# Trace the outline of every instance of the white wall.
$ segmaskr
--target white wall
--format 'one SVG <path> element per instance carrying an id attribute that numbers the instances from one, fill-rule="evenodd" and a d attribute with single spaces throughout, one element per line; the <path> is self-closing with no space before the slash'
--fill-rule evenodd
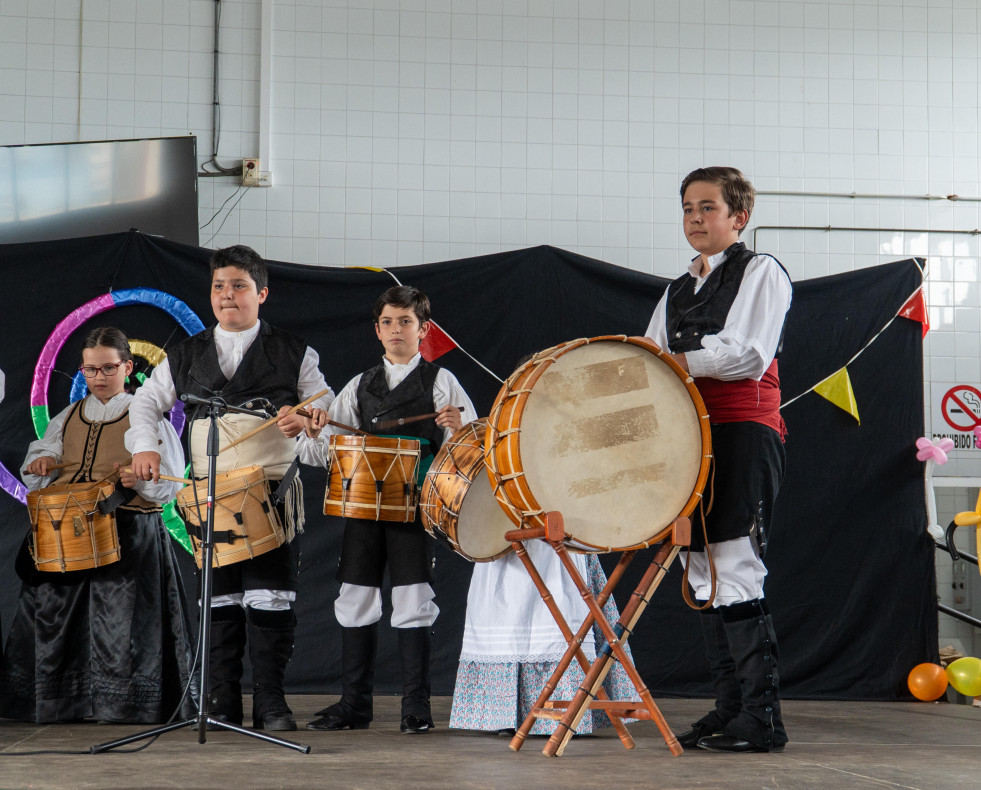
<path id="1" fill-rule="evenodd" d="M 201 237 L 205 247 L 246 242 L 270 258 L 322 265 L 407 265 L 549 243 L 645 272 L 675 276 L 689 253 L 679 228 L 677 185 L 686 171 L 706 163 L 742 167 L 760 190 L 906 196 L 845 198 L 761 195 L 750 227 L 779 226 L 746 238 L 778 256 L 796 279 L 816 277 L 915 255 L 929 256 L 932 331 L 925 340 L 927 383 L 981 383 L 981 308 L 978 237 L 979 220 L 979 5 L 976 0 L 763 1 L 749 0 L 272 0 L 272 76 L 271 159 L 274 187 L 239 192 L 233 178 L 200 179 L 201 224 L 235 194 Z M 0 0 L 0 144 L 196 134 L 204 160 L 211 144 L 211 61 L 214 3 L 203 0 Z M 220 162 L 258 155 L 261 2 L 222 0 Z M 945 474 L 981 476 L 980 452 L 960 452 Z M 801 231 L 787 225 L 872 229 Z M 943 618 L 943 637 L 962 634 Z"/>

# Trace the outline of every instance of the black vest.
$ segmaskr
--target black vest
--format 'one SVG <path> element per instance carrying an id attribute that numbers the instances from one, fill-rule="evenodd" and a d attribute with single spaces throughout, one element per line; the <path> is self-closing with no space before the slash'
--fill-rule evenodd
<path id="1" fill-rule="evenodd" d="M 442 443 L 444 432 L 432 418 L 381 431 L 375 430 L 372 421 L 376 416 L 380 422 L 435 412 L 433 390 L 439 367 L 421 358 L 419 363 L 393 391 L 389 389 L 383 363 L 366 371 L 360 379 L 357 391 L 357 399 L 361 429 L 370 433 L 398 434 L 426 439 L 431 443 L 430 451 L 435 455 Z"/>
<path id="2" fill-rule="evenodd" d="M 223 397 L 230 405 L 243 406 L 253 399 L 266 398 L 277 409 L 284 405 L 295 405 L 299 400 L 297 386 L 300 368 L 307 345 L 291 334 L 260 321 L 260 330 L 231 379 L 227 380 L 219 365 L 213 327 L 189 338 L 167 353 L 177 395 L 192 394 L 201 397 Z"/>
<path id="3" fill-rule="evenodd" d="M 697 293 L 695 289 L 697 278 L 687 273 L 669 284 L 666 308 L 666 330 L 670 353 L 680 353 L 702 349 L 702 336 L 716 334 L 724 328 L 728 314 L 737 295 L 748 264 L 755 258 L 756 252 L 747 249 L 744 243 L 738 242 L 727 248 L 725 261 L 710 273 Z M 782 263 L 776 262 L 783 269 Z"/>

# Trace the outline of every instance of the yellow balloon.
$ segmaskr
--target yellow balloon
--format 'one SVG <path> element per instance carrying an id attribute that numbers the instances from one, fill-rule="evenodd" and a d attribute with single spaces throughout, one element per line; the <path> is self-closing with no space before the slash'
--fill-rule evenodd
<path id="1" fill-rule="evenodd" d="M 981 695 L 981 659 L 974 657 L 964 657 L 953 662 L 947 666 L 946 672 L 950 685 L 957 691 L 967 697 L 975 697 Z"/>

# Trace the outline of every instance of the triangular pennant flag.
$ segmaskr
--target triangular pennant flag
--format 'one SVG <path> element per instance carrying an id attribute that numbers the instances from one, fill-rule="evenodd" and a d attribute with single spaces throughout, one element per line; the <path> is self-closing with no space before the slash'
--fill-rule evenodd
<path id="1" fill-rule="evenodd" d="M 911 296 L 899 311 L 897 315 L 911 320 L 920 322 L 922 326 L 922 335 L 924 338 L 930 328 L 929 317 L 924 295 L 922 287 Z"/>
<path id="2" fill-rule="evenodd" d="M 435 321 L 430 321 L 430 326 L 427 335 L 421 340 L 419 348 L 422 357 L 428 361 L 431 362 L 453 349 L 458 347 L 456 343 L 437 325 Z"/>
<path id="3" fill-rule="evenodd" d="M 857 407 L 857 403 L 846 367 L 844 367 L 814 387 L 814 391 L 854 417 L 860 425 L 860 420 Z"/>

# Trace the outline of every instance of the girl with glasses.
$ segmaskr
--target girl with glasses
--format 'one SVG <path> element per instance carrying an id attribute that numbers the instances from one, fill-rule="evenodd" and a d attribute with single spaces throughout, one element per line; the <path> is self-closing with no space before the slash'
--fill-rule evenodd
<path id="1" fill-rule="evenodd" d="M 128 427 L 134 364 L 126 336 L 118 329 L 104 327 L 91 331 L 83 345 L 81 369 L 90 394 L 50 420 L 43 438 L 31 443 L 20 473 L 31 491 L 51 485 L 118 479 L 116 490 L 123 502 L 114 511 L 121 559 L 97 568 L 64 572 L 35 570 L 24 546 L 15 565 L 24 582 L 0 673 L 0 716 L 44 723 L 92 718 L 103 722 L 154 723 L 165 721 L 179 703 L 189 677 L 191 649 L 184 592 L 170 538 L 161 517 L 161 504 L 173 498 L 181 483 L 137 481 L 122 440 Z M 157 434 L 165 474 L 182 478 L 184 459 L 179 440 L 170 422 L 159 420 Z M 190 715 L 194 705 L 186 699 L 182 715 Z"/>

